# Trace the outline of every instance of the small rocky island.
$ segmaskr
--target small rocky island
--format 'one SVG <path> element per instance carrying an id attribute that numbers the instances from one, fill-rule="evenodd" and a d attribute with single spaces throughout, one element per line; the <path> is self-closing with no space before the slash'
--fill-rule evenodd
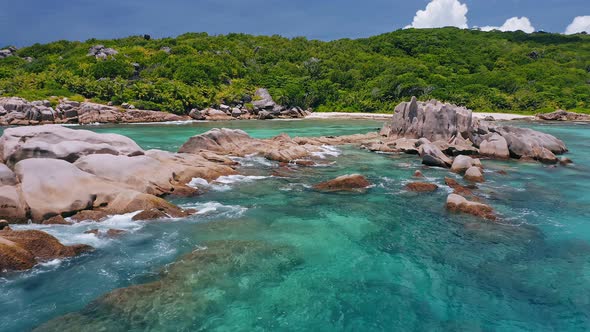
<path id="1" fill-rule="evenodd" d="M 183 209 L 163 199 L 168 195 L 183 196 L 199 195 L 203 189 L 190 183 L 195 178 L 213 181 L 221 176 L 237 174 L 239 170 L 232 156 L 259 155 L 269 160 L 307 167 L 323 162 L 316 156 L 327 145 L 353 145 L 381 153 L 406 153 L 418 156 L 424 165 L 444 168 L 464 176 L 466 186 L 448 177 L 445 182 L 454 192 L 447 197 L 446 205 L 449 210 L 474 215 L 492 221 L 500 218 L 477 192 L 476 184 L 485 180 L 482 170 L 486 159 L 507 159 L 565 165 L 571 161 L 556 156 L 568 152 L 565 143 L 553 136 L 529 129 L 495 124 L 474 119 L 469 109 L 436 101 L 420 102 L 414 98 L 396 107 L 393 117 L 379 132 L 335 137 L 290 137 L 284 134 L 268 139 L 255 139 L 242 130 L 216 129 L 192 137 L 175 153 L 158 150 L 144 150 L 129 138 L 114 134 L 100 134 L 85 130 L 76 130 L 57 125 L 7 128 L 0 139 L 0 219 L 7 220 L 0 223 L 0 271 L 29 269 L 37 263 L 55 258 L 75 256 L 93 249 L 86 246 L 63 247 L 53 236 L 37 231 L 13 231 L 9 225 L 18 223 L 67 224 L 88 220 L 99 221 L 111 215 L 141 211 L 133 220 L 146 220 L 187 216 L 197 211 Z M 352 174 L 317 184 L 313 190 L 326 191 L 351 191 L 365 194 L 371 183 L 360 174 Z M 407 185 L 405 190 L 425 193 L 437 190 L 438 186 L 423 180 L 422 172 L 416 171 L 414 182 Z M 271 102 L 260 107 L 271 108 Z M 21 111 L 10 109 L 10 114 Z M 77 113 L 78 119 L 86 113 Z"/>

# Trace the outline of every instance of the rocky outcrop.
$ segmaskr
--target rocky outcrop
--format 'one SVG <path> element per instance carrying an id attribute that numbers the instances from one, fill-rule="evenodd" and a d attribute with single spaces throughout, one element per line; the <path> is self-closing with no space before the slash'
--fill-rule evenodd
<path id="1" fill-rule="evenodd" d="M 411 182 L 413 183 L 409 183 L 405 186 L 406 190 L 414 192 L 422 192 L 420 193 L 427 192 L 432 192 L 436 191 L 438 188 L 436 184 L 424 182 Z"/>
<path id="2" fill-rule="evenodd" d="M 64 246 L 54 237 L 44 232 L 33 230 L 14 231 L 6 228 L 0 231 L 0 272 L 13 271 L 18 271 L 30 269 L 38 263 L 55 259 L 73 257 L 93 249 L 91 247 L 84 245 Z"/>
<path id="3" fill-rule="evenodd" d="M 0 52 L 0 59 L 2 59 L 16 55 L 17 48 L 12 46 L 5 49 L 1 49 Z"/>
<path id="4" fill-rule="evenodd" d="M 37 223 L 59 221 L 70 215 L 76 221 L 101 219 L 109 215 L 140 211 L 155 211 L 168 217 L 186 217 L 189 213 L 164 200 L 160 196 L 171 194 L 185 196 L 199 193 L 198 189 L 186 185 L 194 178 L 203 178 L 211 182 L 220 176 L 236 174 L 233 167 L 237 163 L 228 158 L 209 151 L 193 154 L 172 153 L 158 150 L 143 151 L 136 143 L 124 136 L 109 134 L 99 134 L 83 130 L 76 130 L 54 125 L 6 129 L 0 140 L 0 151 L 7 164 L 0 164 L 0 217 L 15 223 L 31 220 Z"/>
<path id="5" fill-rule="evenodd" d="M 334 179 L 317 184 L 313 188 L 320 191 L 334 192 L 337 191 L 363 191 L 372 184 L 363 176 L 359 174 L 351 174 L 347 175 L 340 176 Z"/>
<path id="6" fill-rule="evenodd" d="M 473 120 L 471 110 L 450 104 L 444 104 L 437 101 L 419 102 L 414 98 L 409 102 L 405 102 L 398 105 L 395 110 L 392 121 L 384 126 L 380 133 L 385 139 L 380 143 L 370 148 L 378 151 L 387 151 L 394 150 L 393 142 L 401 138 L 412 139 L 427 139 L 439 150 L 449 155 L 478 154 L 501 159 L 511 157 L 521 159 L 527 159 L 550 163 L 559 162 L 555 155 L 567 152 L 565 144 L 554 136 L 526 128 L 521 128 L 510 126 L 497 126 L 485 121 Z M 445 161 L 441 157 L 433 158 L 431 154 L 424 163 L 444 167 Z"/>
<path id="7" fill-rule="evenodd" d="M 112 48 L 108 48 L 103 45 L 95 45 L 90 48 L 88 53 L 87 56 L 93 56 L 98 59 L 106 59 L 110 56 L 114 56 L 115 55 L 119 52 Z"/>
<path id="8" fill-rule="evenodd" d="M 76 101 L 62 100 L 54 109 L 51 105 L 49 101 L 37 101 L 29 102 L 24 99 L 15 97 L 0 98 L 0 125 L 27 125 L 50 124 L 77 123 L 81 124 L 102 123 L 126 123 L 179 121 L 188 120 L 190 117 L 174 115 L 170 113 L 155 111 L 133 109 L 129 108 L 127 109 L 88 102 L 81 103 Z"/>
<path id="9" fill-rule="evenodd" d="M 511 156 L 521 159 L 530 159 L 550 163 L 556 163 L 558 160 L 555 154 L 561 154 L 568 151 L 564 143 L 560 140 L 549 134 L 539 132 L 531 129 L 508 126 L 498 127 L 489 129 L 499 134 L 506 140 L 508 147 Z"/>
<path id="10" fill-rule="evenodd" d="M 431 141 L 443 140 L 448 141 L 458 136 L 468 137 L 472 129 L 472 114 L 471 110 L 451 104 L 446 104 L 433 100 L 426 102 L 418 102 L 414 96 L 410 102 L 403 102 L 397 106 L 391 122 L 389 128 L 388 136 L 394 138 L 404 137 L 417 139 L 421 138 L 425 138 Z"/>
<path id="11" fill-rule="evenodd" d="M 61 159 L 72 162 L 83 156 L 93 154 L 108 154 L 134 156 L 144 154 L 143 150 L 132 140 L 124 136 L 115 134 L 99 134 L 85 130 L 75 130 L 57 125 L 48 125 L 44 126 L 7 128 L 0 139 L 0 157 L 5 164 L 11 167 L 19 161 L 30 158 L 50 158 Z"/>
<path id="12" fill-rule="evenodd" d="M 464 213 L 490 220 L 496 220 L 496 216 L 492 208 L 488 205 L 476 202 L 469 201 L 463 197 L 459 195 L 455 194 L 450 194 L 447 198 L 446 206 L 449 211 Z"/>
<path id="13" fill-rule="evenodd" d="M 536 117 L 538 120 L 555 121 L 590 121 L 590 115 L 586 114 L 581 114 L 573 112 L 569 112 L 564 110 L 559 110 L 549 113 L 541 114 L 537 114 Z"/>

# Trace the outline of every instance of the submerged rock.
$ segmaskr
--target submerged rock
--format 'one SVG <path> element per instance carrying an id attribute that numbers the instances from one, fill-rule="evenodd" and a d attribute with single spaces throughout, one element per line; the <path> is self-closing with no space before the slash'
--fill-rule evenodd
<path id="1" fill-rule="evenodd" d="M 489 206 L 481 203 L 469 201 L 463 197 L 459 195 L 455 194 L 450 194 L 447 198 L 446 206 L 448 210 L 455 212 L 459 212 L 468 214 L 490 220 L 495 220 L 496 218 L 493 209 Z"/>
<path id="2" fill-rule="evenodd" d="M 435 191 L 439 188 L 436 184 L 424 182 L 413 182 L 408 184 L 404 187 L 409 191 L 418 192 L 433 192 Z"/>
<path id="3" fill-rule="evenodd" d="M 75 330 L 99 331 L 170 330 L 170 320 L 177 322 L 173 330 L 193 330 L 204 325 L 207 320 L 227 309 L 227 303 L 239 303 L 251 299 L 252 295 L 260 290 L 260 285 L 278 283 L 303 262 L 293 247 L 276 245 L 259 241 L 224 240 L 206 242 L 162 271 L 161 280 L 114 290 L 94 301 L 81 311 L 56 318 L 38 327 L 35 331 L 52 331 Z M 244 281 L 236 283 L 236 279 Z"/>
<path id="4" fill-rule="evenodd" d="M 359 174 L 351 174 L 347 175 L 340 176 L 334 179 L 317 184 L 314 187 L 315 190 L 334 192 L 332 191 L 357 191 L 365 189 L 372 184 L 363 176 Z"/>
<path id="5" fill-rule="evenodd" d="M 73 257 L 85 252 L 92 250 L 92 247 L 85 245 L 64 246 L 54 237 L 44 232 L 35 230 L 29 230 L 15 231 L 8 229 L 4 229 L 0 231 L 0 272 L 5 271 L 17 271 L 30 269 L 38 263 L 54 259 L 61 258 Z"/>

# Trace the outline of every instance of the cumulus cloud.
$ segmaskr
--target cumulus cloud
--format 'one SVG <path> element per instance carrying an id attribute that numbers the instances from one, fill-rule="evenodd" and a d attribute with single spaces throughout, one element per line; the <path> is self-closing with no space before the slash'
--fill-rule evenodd
<path id="1" fill-rule="evenodd" d="M 407 28 L 435 28 L 449 26 L 464 28 L 468 28 L 467 19 L 468 6 L 457 0 L 432 0 L 426 7 L 424 10 L 417 11 L 415 16 L 411 25 L 405 27 Z"/>
<path id="2" fill-rule="evenodd" d="M 590 33 L 590 16 L 579 16 L 575 18 L 574 19 L 571 24 L 566 28 L 565 34 L 573 34 L 577 33 L 584 32 Z"/>
<path id="3" fill-rule="evenodd" d="M 480 30 L 485 31 L 499 30 L 500 31 L 516 31 L 520 30 L 527 33 L 531 33 L 535 31 L 535 29 L 532 25 L 530 21 L 527 17 L 512 17 L 507 20 L 503 25 L 499 27 L 491 26 L 485 26 L 480 28 Z"/>

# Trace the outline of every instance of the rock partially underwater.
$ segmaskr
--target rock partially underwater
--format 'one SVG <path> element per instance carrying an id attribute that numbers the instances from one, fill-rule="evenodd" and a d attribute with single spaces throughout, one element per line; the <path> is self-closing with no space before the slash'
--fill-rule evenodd
<path id="1" fill-rule="evenodd" d="M 161 274 L 161 279 L 153 282 L 115 290 L 98 299 L 79 312 L 66 315 L 48 322 L 37 328 L 36 331 L 54 331 L 75 330 L 98 331 L 165 330 L 197 330 L 205 327 L 205 323 L 212 314 L 223 311 L 229 303 L 234 303 L 251 298 L 260 288 L 260 284 L 272 284 L 284 279 L 287 274 L 304 262 L 293 248 L 260 241 L 221 240 L 204 243 L 202 248 L 198 248 L 171 265 Z M 172 321 L 176 322 L 176 326 L 167 325 Z"/>

